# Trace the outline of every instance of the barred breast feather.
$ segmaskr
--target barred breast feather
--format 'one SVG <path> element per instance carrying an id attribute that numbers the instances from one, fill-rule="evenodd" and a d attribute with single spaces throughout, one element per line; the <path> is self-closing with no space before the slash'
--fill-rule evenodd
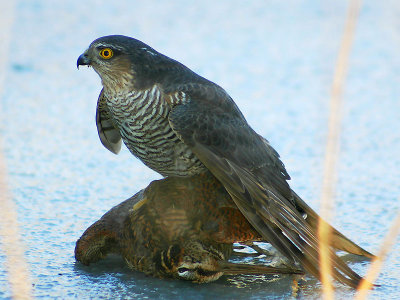
<path id="1" fill-rule="evenodd" d="M 133 90 L 127 91 L 120 90 L 114 93 L 104 90 L 107 101 L 107 107 L 116 125 L 119 129 L 122 138 L 129 151 L 141 160 L 149 167 L 164 176 L 174 175 L 175 176 L 189 176 L 203 172 L 205 169 L 204 165 L 200 162 L 188 146 L 183 143 L 174 132 L 169 124 L 168 117 L 171 102 L 181 101 L 183 96 L 182 92 L 171 96 L 166 97 L 157 85 L 153 85 L 151 88 L 144 90 Z M 168 97 L 169 103 L 165 98 Z"/>

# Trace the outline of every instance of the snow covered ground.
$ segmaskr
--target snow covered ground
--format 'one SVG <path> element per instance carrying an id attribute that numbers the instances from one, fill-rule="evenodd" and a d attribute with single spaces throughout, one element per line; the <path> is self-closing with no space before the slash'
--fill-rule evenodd
<path id="1" fill-rule="evenodd" d="M 122 298 L 203 299 L 207 298 L 236 299 L 280 299 L 291 296 L 290 280 L 271 281 L 262 277 L 248 278 L 226 278 L 210 284 L 198 285 L 177 281 L 153 279 L 127 269 L 121 260 L 113 258 L 88 268 L 75 263 L 73 252 L 76 241 L 86 228 L 112 207 L 160 177 L 124 150 L 117 157 L 104 148 L 98 139 L 94 120 L 97 97 L 100 90 L 100 80 L 92 69 L 76 70 L 76 59 L 96 37 L 111 34 L 123 34 L 138 38 L 161 52 L 182 62 L 200 74 L 224 87 L 234 99 L 255 130 L 267 138 L 280 154 L 292 178 L 291 186 L 309 203 L 318 210 L 327 124 L 328 106 L 335 63 L 342 35 L 348 1 L 334 1 L 121 1 L 101 2 L 92 0 L 50 1 L 15 0 L 9 46 L 5 45 L 8 59 L 2 70 L 4 79 L 0 105 L 0 134 L 8 167 L 8 181 L 17 210 L 35 298 Z M 400 4 L 396 0 L 381 1 L 365 0 L 363 4 L 350 61 L 344 96 L 344 109 L 339 170 L 338 193 L 333 224 L 344 233 L 370 251 L 376 252 L 399 207 L 400 180 Z M 400 245 L 398 242 L 387 259 L 378 281 L 382 286 L 371 292 L 371 299 L 397 299 L 400 292 Z M 5 259 L 0 238 L 0 299 L 11 296 L 4 265 Z M 321 285 L 311 278 L 303 288 L 302 297 L 311 299 L 320 297 Z M 369 264 L 351 257 L 347 260 L 356 271 L 364 275 Z M 347 299 L 355 293 L 351 289 L 341 286 L 337 290 L 338 299 Z"/>

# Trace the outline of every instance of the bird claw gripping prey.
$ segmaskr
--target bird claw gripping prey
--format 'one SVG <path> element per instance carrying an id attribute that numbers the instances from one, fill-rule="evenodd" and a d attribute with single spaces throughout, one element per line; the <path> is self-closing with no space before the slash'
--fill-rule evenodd
<path id="1" fill-rule="evenodd" d="M 76 259 L 86 265 L 98 261 L 110 253 L 116 253 L 122 255 L 130 268 L 161 278 L 178 278 L 200 283 L 215 281 L 223 275 L 248 274 L 304 274 L 301 270 L 291 267 L 272 267 L 261 265 L 233 263 L 227 261 L 232 252 L 232 243 L 257 240 L 261 237 L 251 226 L 233 203 L 229 195 L 219 182 L 212 176 L 207 173 L 184 178 L 172 177 L 153 182 L 145 189 L 110 210 L 98 221 L 88 228 L 77 242 L 75 252 Z"/>
<path id="2" fill-rule="evenodd" d="M 318 216 L 290 187 L 288 182 L 290 178 L 279 156 L 266 139 L 257 134 L 249 125 L 241 112 L 227 92 L 216 84 L 198 75 L 182 64 L 158 52 L 141 41 L 126 36 L 114 35 L 99 38 L 92 42 L 87 50 L 78 58 L 77 65 L 87 65 L 92 67 L 100 77 L 103 88 L 99 96 L 96 121 L 100 139 L 104 146 L 114 153 L 118 153 L 122 140 L 134 156 L 138 157 L 143 163 L 165 177 L 188 177 L 210 171 L 222 184 L 231 197 L 236 206 L 256 231 L 291 262 L 300 264 L 309 272 L 320 279 L 317 228 Z M 334 252 L 338 249 L 370 258 L 374 256 L 352 242 L 332 227 L 333 233 L 331 244 L 330 257 L 334 278 L 352 287 L 357 287 L 362 278 L 348 267 Z"/>

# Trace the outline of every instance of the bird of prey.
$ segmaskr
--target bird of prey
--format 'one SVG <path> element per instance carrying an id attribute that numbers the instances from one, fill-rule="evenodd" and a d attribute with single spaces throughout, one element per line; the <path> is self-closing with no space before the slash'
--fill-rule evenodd
<path id="1" fill-rule="evenodd" d="M 262 237 L 254 230 L 235 205 L 229 195 L 219 182 L 210 174 L 205 173 L 184 178 L 172 177 L 152 182 L 148 187 L 110 210 L 98 221 L 88 228 L 77 242 L 75 252 L 76 259 L 86 265 L 98 261 L 110 253 L 121 254 L 130 268 L 161 278 L 171 277 L 201 283 L 217 280 L 223 275 L 246 274 L 304 274 L 301 270 L 288 267 L 271 267 L 260 265 L 233 263 L 227 261 L 232 252 L 232 243 L 254 241 L 258 240 Z"/>
<path id="2" fill-rule="evenodd" d="M 118 153 L 122 139 L 129 151 L 149 167 L 165 177 L 173 176 L 186 177 L 210 171 L 222 184 L 232 198 L 234 202 L 255 230 L 293 263 L 299 262 L 307 271 L 320 279 L 317 230 L 318 216 L 290 187 L 288 182 L 290 178 L 278 154 L 267 141 L 252 129 L 237 106 L 225 90 L 216 84 L 200 76 L 179 62 L 164 55 L 137 39 L 119 35 L 100 37 L 92 42 L 87 50 L 78 57 L 77 65 L 90 65 L 100 76 L 103 88 L 98 99 L 96 122 L 101 141 L 105 147 L 114 153 Z M 333 229 L 333 234 L 330 255 L 334 278 L 350 286 L 356 287 L 362 278 L 352 270 L 335 254 L 334 249 L 340 249 L 368 257 L 374 256 L 361 248 Z"/>

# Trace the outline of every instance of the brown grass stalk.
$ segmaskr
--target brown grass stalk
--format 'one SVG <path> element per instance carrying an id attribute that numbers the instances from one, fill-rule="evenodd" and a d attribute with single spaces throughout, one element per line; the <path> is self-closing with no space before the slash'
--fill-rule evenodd
<path id="1" fill-rule="evenodd" d="M 400 210 L 396 218 L 392 224 L 381 245 L 380 250 L 378 254 L 373 260 L 369 269 L 366 275 L 363 279 L 357 291 L 358 292 L 355 297 L 355 300 L 362 300 L 367 298 L 368 292 L 373 288 L 372 283 L 375 281 L 379 274 L 379 272 L 382 267 L 383 263 L 391 248 L 393 247 L 400 232 Z"/>
<path id="2" fill-rule="evenodd" d="M 351 0 L 349 7 L 345 26 L 341 44 L 336 64 L 331 93 L 329 112 L 328 131 L 324 165 L 324 175 L 322 184 L 321 205 L 321 218 L 329 222 L 334 206 L 335 190 L 337 178 L 336 164 L 337 165 L 340 144 L 340 131 L 342 114 L 341 113 L 343 87 L 345 81 L 351 47 L 354 37 L 355 29 L 359 12 L 361 5 L 361 0 Z M 334 299 L 334 293 L 331 279 L 332 269 L 328 252 L 329 248 L 331 231 L 325 222 L 320 222 L 318 230 L 320 255 L 321 280 L 323 284 L 323 295 L 324 299 Z"/>
<path id="3" fill-rule="evenodd" d="M 1 247 L 5 255 L 5 267 L 8 273 L 8 280 L 10 284 L 13 299 L 30 299 L 32 294 L 28 268 L 24 255 L 24 249 L 22 245 L 19 230 L 18 218 L 15 205 L 10 195 L 7 184 L 5 160 L 2 154 L 1 143 L 0 146 L 0 227 Z"/>
<path id="4" fill-rule="evenodd" d="M 7 183 L 7 169 L 1 146 L 1 137 L 0 140 L 0 239 L 1 243 L 0 246 L 5 256 L 5 264 L 4 266 L 8 273 L 8 279 L 10 286 L 13 299 L 30 299 L 32 294 L 31 291 L 31 284 L 29 278 L 28 264 L 26 262 L 19 232 L 18 216 L 17 215 L 15 204 L 12 200 Z M 7 60 L 8 48 L 11 37 L 10 30 L 13 23 L 15 1 L 2 1 L 0 13 L 0 38 L 1 42 L 0 53 L 0 98 L 2 95 L 3 85 L 6 75 L 6 71 L 9 61 Z M 2 103 L 0 100 L 0 111 Z"/>

